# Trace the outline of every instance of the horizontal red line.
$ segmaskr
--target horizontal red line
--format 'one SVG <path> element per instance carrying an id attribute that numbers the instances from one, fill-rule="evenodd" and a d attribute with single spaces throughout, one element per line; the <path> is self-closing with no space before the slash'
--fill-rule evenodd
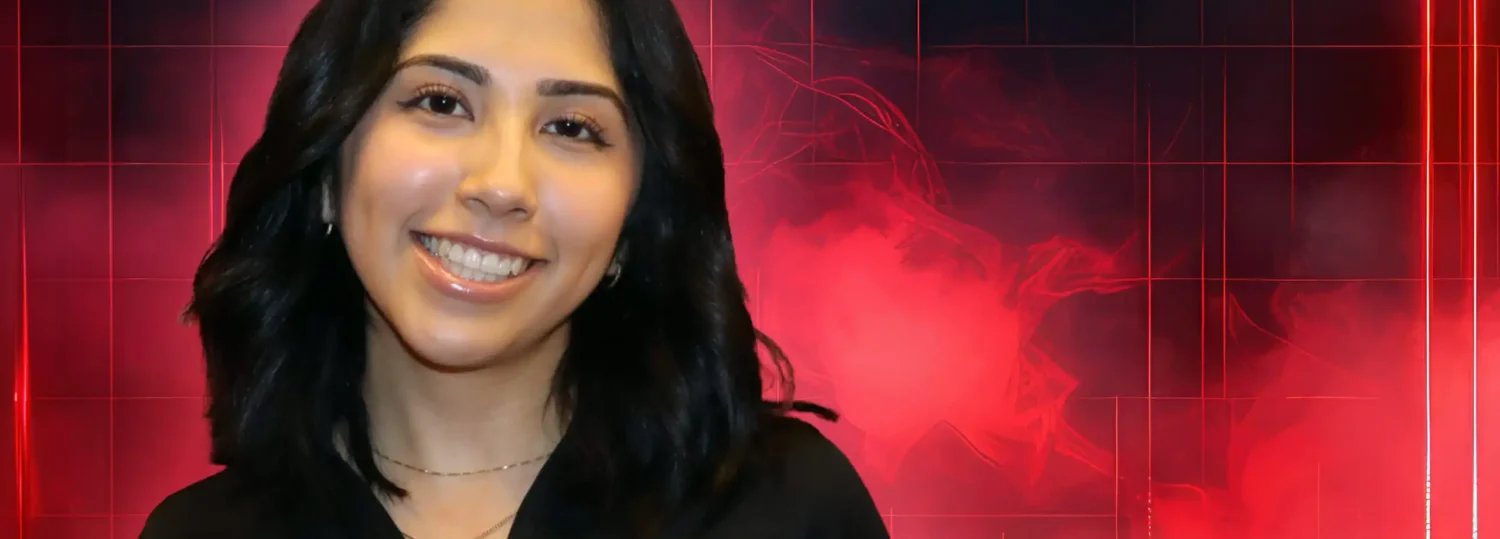
<path id="1" fill-rule="evenodd" d="M 926 514 L 920 513 L 914 514 L 888 513 L 884 516 L 895 518 L 917 518 L 930 519 L 953 518 L 1044 518 L 1115 518 L 1116 514 L 1058 514 L 1036 513 L 1023 513 L 1007 514 L 1003 513 L 989 514 L 978 513 L 972 514 Z"/>
<path id="2" fill-rule="evenodd" d="M 1117 161 L 1032 161 L 996 162 L 944 161 L 940 160 L 935 163 L 942 165 L 1017 166 L 1146 166 L 1154 167 L 1169 166 L 1286 166 L 1364 167 L 1373 166 L 1414 167 L 1425 166 L 1420 162 L 1372 161 L 1330 161 L 1307 162 L 1253 161 L 1173 161 L 1153 160 L 1149 162 Z M 1432 164 L 1440 166 L 1469 166 L 1474 163 L 1466 162 L 1437 162 Z M 1480 162 L 1480 166 L 1498 166 L 1500 162 Z M 862 165 L 889 164 L 877 162 L 858 162 Z M 822 163 L 808 163 L 818 165 L 837 164 L 838 163 Z"/>
<path id="3" fill-rule="evenodd" d="M 56 49 L 109 50 L 130 49 L 286 49 L 288 45 L 222 44 L 156 44 L 152 45 L 144 44 L 37 44 L 33 45 L 7 46 L 0 47 L 0 50 L 13 50 L 17 48 L 25 50 Z"/>
<path id="4" fill-rule="evenodd" d="M 1093 401 L 1111 401 L 1115 400 L 1138 401 L 1212 401 L 1217 402 L 1230 401 L 1241 402 L 1303 400 L 1365 401 L 1378 401 L 1382 398 L 1363 396 L 1267 396 L 1245 397 L 1206 396 L 1075 396 L 1070 399 Z"/>
<path id="5" fill-rule="evenodd" d="M 193 277 L 115 277 L 111 278 L 101 277 L 87 278 L 89 277 L 79 278 L 74 277 L 64 278 L 31 277 L 28 282 L 39 283 L 93 283 L 110 281 L 113 282 L 149 282 L 182 283 L 187 284 L 192 282 Z"/>
<path id="6" fill-rule="evenodd" d="M 28 518 L 70 519 L 90 519 L 101 518 L 124 517 L 140 518 L 149 516 L 145 513 L 118 513 L 114 514 L 102 513 L 43 513 L 28 515 Z"/>
<path id="7" fill-rule="evenodd" d="M 952 518 L 1114 518 L 1115 514 L 1061 514 L 1029 513 L 1006 514 L 1002 513 L 992 514 L 903 514 L 899 513 L 891 514 L 887 513 L 883 516 L 898 518 L 920 518 L 929 519 Z M 81 519 L 121 517 L 146 517 L 146 513 L 123 513 L 109 514 L 87 513 L 60 513 L 48 514 L 44 513 L 32 515 L 32 517 L 64 519 L 74 518 Z"/>
<path id="8" fill-rule="evenodd" d="M 1052 49 L 1056 50 L 1079 49 L 1132 50 L 1147 49 L 1204 50 L 1243 49 L 1342 49 L 1381 50 L 1402 49 L 1419 50 L 1423 48 L 1423 44 L 1154 44 L 992 44 L 975 43 L 961 44 L 924 45 L 923 49 L 940 50 L 984 49 Z M 280 44 L 35 44 L 31 45 L 19 45 L 21 49 L 276 49 L 285 49 L 288 45 Z M 764 42 L 759 43 L 696 45 L 700 49 L 752 49 L 768 47 L 808 47 L 808 42 Z M 1473 48 L 1468 44 L 1455 43 L 1451 44 L 1432 44 L 1433 49 L 1454 48 Z M 836 43 L 817 43 L 819 47 L 857 49 Z M 1478 45 L 1482 49 L 1500 48 L 1500 45 Z M 4 46 L 0 50 L 14 50 L 17 46 Z"/>
<path id="9" fill-rule="evenodd" d="M 1217 276 L 1155 276 L 1151 279 L 1141 275 L 1139 278 L 1105 279 L 1099 282 L 1111 282 L 1116 285 L 1120 282 L 1303 282 L 1356 282 L 1422 282 L 1425 278 L 1404 278 L 1404 276 L 1392 276 L 1392 278 L 1240 278 L 1236 276 L 1229 278 L 1217 278 Z M 27 282 L 49 282 L 49 284 L 66 284 L 66 282 L 180 282 L 189 285 L 193 278 L 137 278 L 37 278 L 33 276 Z M 1432 281 L 1465 282 L 1474 281 L 1466 276 L 1452 276 L 1452 278 L 1440 278 L 1436 276 Z M 1481 276 L 1481 281 L 1500 281 L 1500 276 Z"/>
<path id="10" fill-rule="evenodd" d="M 100 167 L 109 166 L 209 166 L 215 164 L 229 165 L 238 163 L 182 162 L 150 162 L 100 161 L 98 162 L 20 162 L 0 163 L 0 167 L 14 166 L 27 167 L 46 167 L 53 166 L 60 167 L 83 166 L 96 166 Z"/>
<path id="11" fill-rule="evenodd" d="M 33 402 L 90 402 L 113 401 L 199 401 L 209 398 L 205 396 L 162 396 L 158 397 L 140 396 L 40 396 L 34 395 L 29 399 Z"/>
<path id="12" fill-rule="evenodd" d="M 1260 401 L 1312 400 L 1347 401 L 1377 401 L 1382 399 L 1378 397 L 1342 395 L 1265 396 L 1248 396 L 1244 397 L 1228 396 L 1151 396 L 1138 395 L 1134 396 L 1075 396 L 1070 398 L 1078 400 L 1097 401 L 1125 400 L 1130 401 L 1222 401 L 1243 401 L 1247 402 Z M 32 396 L 31 402 L 93 402 L 116 401 L 199 401 L 209 398 L 206 396 Z"/>
<path id="13" fill-rule="evenodd" d="M 1365 167 L 1373 166 L 1416 167 L 1425 165 L 1421 162 L 1377 161 L 1301 161 L 1297 162 L 1281 161 L 1172 161 L 1168 160 L 1136 161 L 970 161 L 936 160 L 938 165 L 986 166 L 1149 166 L 1153 167 L 1170 166 L 1242 166 L 1246 167 L 1279 166 Z M 18 162 L 0 163 L 0 168 L 7 167 L 143 166 L 208 166 L 212 165 L 237 166 L 239 162 L 141 162 L 99 161 L 95 162 Z M 726 167 L 773 164 L 792 167 L 819 166 L 891 166 L 889 161 L 826 161 L 801 163 L 781 161 L 738 161 L 725 163 Z M 1461 161 L 1457 162 L 1434 162 L 1435 166 L 1469 166 L 1474 163 Z M 1486 161 L 1477 163 L 1482 166 L 1500 166 L 1500 161 Z"/>
<path id="14" fill-rule="evenodd" d="M 1406 49 L 1423 50 L 1423 44 L 1175 44 L 1145 45 L 1117 44 L 957 44 L 955 45 L 928 45 L 923 48 L 936 49 L 1006 49 L 1010 48 L 1027 49 L 1204 49 L 1211 50 L 1234 49 Z M 1433 49 L 1450 48 L 1472 48 L 1471 44 L 1432 44 Z M 1500 45 L 1481 45 L 1480 48 L 1500 48 Z"/>

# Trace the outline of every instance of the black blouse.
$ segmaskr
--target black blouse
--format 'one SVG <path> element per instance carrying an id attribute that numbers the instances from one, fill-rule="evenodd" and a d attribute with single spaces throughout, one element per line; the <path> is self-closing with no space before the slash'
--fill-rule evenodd
<path id="1" fill-rule="evenodd" d="M 675 516 L 667 526 L 667 538 L 682 539 L 889 539 L 888 531 L 863 482 L 844 454 L 810 424 L 786 417 L 769 422 L 765 429 L 778 443 L 756 445 L 779 455 L 756 455 L 778 466 L 752 467 L 714 512 L 690 508 Z M 247 492 L 232 467 L 169 496 L 151 514 L 139 539 L 273 539 L 274 517 L 250 501 L 259 497 Z M 602 535 L 588 513 L 569 494 L 569 486 L 582 484 L 569 473 L 569 437 L 565 435 L 557 450 L 543 466 L 514 519 L 509 539 L 575 539 Z M 402 534 L 370 488 L 353 488 L 347 495 L 357 497 L 359 531 L 350 536 L 365 539 L 403 539 Z"/>

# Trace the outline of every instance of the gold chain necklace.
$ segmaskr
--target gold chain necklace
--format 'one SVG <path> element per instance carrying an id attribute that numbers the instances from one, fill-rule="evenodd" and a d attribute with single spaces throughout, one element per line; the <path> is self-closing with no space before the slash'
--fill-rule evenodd
<path id="1" fill-rule="evenodd" d="M 502 519 L 494 525 L 478 535 L 473 539 L 483 539 L 493 534 L 515 518 L 517 513 L 513 512 Z M 401 534 L 405 539 L 417 539 L 403 531 Z"/>
<path id="2" fill-rule="evenodd" d="M 550 451 L 541 455 L 525 460 L 495 467 L 478 470 L 462 472 L 440 472 L 411 465 L 395 459 L 383 453 L 377 449 L 372 448 L 373 453 L 381 459 L 406 469 L 427 475 L 447 477 L 468 476 L 503 471 L 539 462 L 550 456 Z"/>

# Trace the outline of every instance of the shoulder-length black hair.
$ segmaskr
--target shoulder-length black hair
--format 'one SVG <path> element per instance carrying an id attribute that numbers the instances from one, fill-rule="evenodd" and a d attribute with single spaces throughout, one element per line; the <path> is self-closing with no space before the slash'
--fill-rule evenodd
<path id="1" fill-rule="evenodd" d="M 642 182 L 621 234 L 629 253 L 617 285 L 596 291 L 572 316 L 573 338 L 557 373 L 553 396 L 570 419 L 568 436 L 586 450 L 582 474 L 595 479 L 599 508 L 657 520 L 683 502 L 710 494 L 732 473 L 766 419 L 798 409 L 833 419 L 830 410 L 791 399 L 790 367 L 775 346 L 753 327 L 735 262 L 726 207 L 723 156 L 702 69 L 671 0 L 595 0 L 613 61 L 642 145 Z M 224 229 L 197 271 L 189 314 L 198 321 L 207 361 L 213 460 L 274 490 L 279 508 L 317 520 L 313 512 L 338 511 L 355 476 L 394 496 L 405 494 L 373 462 L 361 382 L 365 371 L 368 319 L 364 290 L 337 234 L 328 235 L 320 216 L 321 189 L 336 178 L 338 149 L 393 76 L 400 48 L 435 0 L 321 0 L 311 9 L 291 43 L 272 95 L 262 134 L 243 158 L 229 189 Z M 335 433 L 342 433 L 353 475 L 340 453 Z M 770 377 L 763 377 L 760 346 L 768 352 Z M 768 388 L 789 400 L 768 401 L 762 396 Z"/>

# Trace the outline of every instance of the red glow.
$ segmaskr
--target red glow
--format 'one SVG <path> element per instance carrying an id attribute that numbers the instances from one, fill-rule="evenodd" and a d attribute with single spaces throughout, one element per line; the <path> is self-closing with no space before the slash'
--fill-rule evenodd
<path id="1" fill-rule="evenodd" d="M 1371 316 L 1372 309 L 1390 310 L 1374 288 L 1353 284 L 1325 292 L 1282 285 L 1277 291 L 1274 325 L 1288 328 L 1283 338 L 1237 307 L 1231 328 L 1235 343 L 1270 349 L 1256 360 L 1260 370 L 1276 373 L 1254 399 L 1235 405 L 1244 414 L 1230 432 L 1230 483 L 1225 490 L 1190 485 L 1166 485 L 1158 513 L 1164 537 L 1188 539 L 1313 539 L 1319 537 L 1386 537 L 1394 530 L 1415 530 L 1423 519 L 1406 492 L 1420 479 L 1401 464 L 1421 458 L 1421 442 L 1404 435 L 1422 422 L 1421 417 L 1401 401 L 1409 382 L 1391 372 L 1414 362 L 1420 339 L 1419 324 L 1409 316 Z"/>
<path id="2" fill-rule="evenodd" d="M 952 243 L 951 238 L 983 238 L 961 224 L 941 216 L 914 199 L 894 197 L 868 188 L 850 187 L 850 206 L 805 226 L 776 226 L 765 248 L 776 259 L 759 262 L 759 311 L 767 331 L 778 336 L 794 358 L 816 358 L 836 388 L 834 398 L 849 421 L 868 437 L 862 452 L 873 471 L 891 479 L 911 446 L 942 422 L 955 428 L 981 457 L 999 466 L 1041 472 L 1030 465 L 1034 443 L 1052 446 L 1102 472 L 1108 471 L 1107 458 L 1061 424 L 1060 410 L 1075 381 L 1025 343 L 1041 313 L 1056 300 L 1081 291 L 1118 288 L 1091 278 L 1109 271 L 1109 256 L 1060 241 L 1034 246 L 1024 260 L 1010 261 L 976 254 L 1000 249 Z M 1017 290 L 1018 302 L 1006 302 L 1008 290 Z M 1017 275 L 1018 268 L 1035 268 L 1031 274 Z"/>

